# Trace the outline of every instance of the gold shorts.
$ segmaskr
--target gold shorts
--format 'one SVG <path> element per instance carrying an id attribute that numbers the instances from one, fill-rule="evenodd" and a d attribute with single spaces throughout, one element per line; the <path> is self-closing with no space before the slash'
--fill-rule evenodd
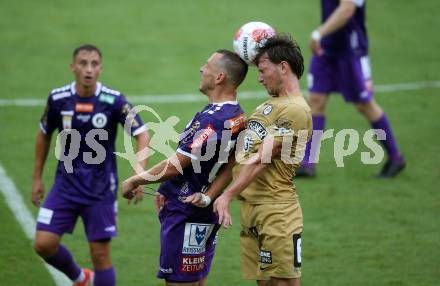
<path id="1" fill-rule="evenodd" d="M 244 279 L 261 280 L 268 280 L 272 277 L 279 278 L 299 278 L 301 275 L 301 236 L 303 224 L 301 208 L 299 202 L 264 204 L 248 204 L 241 201 L 241 224 L 242 228 L 240 236 L 241 238 L 241 255 L 242 275 Z"/>

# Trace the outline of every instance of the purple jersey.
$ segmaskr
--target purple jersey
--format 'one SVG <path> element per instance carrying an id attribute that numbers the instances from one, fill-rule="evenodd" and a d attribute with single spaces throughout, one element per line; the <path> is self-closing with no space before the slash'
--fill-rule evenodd
<path id="1" fill-rule="evenodd" d="M 327 55 L 332 56 L 350 55 L 363 56 L 368 53 L 368 41 L 365 23 L 365 0 L 351 0 L 357 7 L 354 15 L 343 28 L 323 38 L 321 42 L 322 47 Z M 340 4 L 340 0 L 321 0 L 322 10 L 322 23 L 325 22 Z"/>
<path id="2" fill-rule="evenodd" d="M 50 134 L 56 129 L 61 130 L 76 130 L 80 136 L 78 155 L 72 160 L 72 172 L 67 171 L 64 162 L 59 161 L 52 191 L 57 192 L 65 198 L 80 204 L 91 205 L 98 201 L 109 203 L 115 201 L 118 183 L 116 161 L 114 154 L 118 123 L 124 124 L 131 106 L 120 92 L 107 88 L 99 82 L 94 96 L 83 98 L 78 95 L 75 90 L 75 81 L 71 84 L 54 90 L 49 95 L 46 109 L 40 123 L 41 130 L 46 134 Z M 131 135 L 134 136 L 142 132 L 146 129 L 138 115 L 132 119 Z M 86 152 L 93 158 L 97 158 L 98 154 L 105 155 L 99 163 L 86 163 L 84 159 Z M 65 155 L 75 151 L 72 147 L 73 135 L 68 135 L 65 146 Z M 90 136 L 97 130 L 104 132 L 108 135 L 102 138 L 98 135 Z M 90 143 L 95 140 L 95 144 Z"/>
<path id="3" fill-rule="evenodd" d="M 202 192 L 207 190 L 209 184 L 214 180 L 215 176 L 222 164 L 226 162 L 229 154 L 232 150 L 239 133 L 244 127 L 245 123 L 244 113 L 239 104 L 234 101 L 208 105 L 189 122 L 181 136 L 180 140 L 176 151 L 192 158 L 192 164 L 184 169 L 182 174 L 175 177 L 161 184 L 159 192 L 168 198 L 169 201 L 182 208 L 194 208 L 200 210 L 200 208 L 180 202 L 182 198 L 190 195 L 196 192 Z"/>

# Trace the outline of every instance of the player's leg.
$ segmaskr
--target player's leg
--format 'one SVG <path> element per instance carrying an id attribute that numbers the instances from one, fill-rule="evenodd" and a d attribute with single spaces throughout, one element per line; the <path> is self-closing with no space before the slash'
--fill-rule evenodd
<path id="1" fill-rule="evenodd" d="M 258 286 L 300 286 L 300 281 L 299 277 L 297 280 L 296 278 L 292 279 L 274 278 L 272 276 L 271 280 L 263 281 L 257 281 Z"/>
<path id="2" fill-rule="evenodd" d="M 322 134 L 325 127 L 325 123 L 326 119 L 325 115 L 325 111 L 329 98 L 329 94 L 337 89 L 336 88 L 334 77 L 334 68 L 335 64 L 334 60 L 326 56 L 313 56 L 310 63 L 310 67 L 308 77 L 309 94 L 308 101 L 312 112 L 313 128 L 313 134 L 311 140 L 307 143 L 304 158 L 302 162 L 302 166 L 296 170 L 296 177 L 312 177 L 316 175 L 315 167 L 318 160 L 318 157 Z"/>
<path id="3" fill-rule="evenodd" d="M 68 201 L 56 194 L 56 191 L 50 191 L 44 203 L 40 208 L 37 220 L 36 232 L 34 244 L 34 248 L 37 254 L 45 260 L 49 264 L 63 273 L 74 282 L 78 282 L 83 280 L 84 274 L 79 266 L 75 262 L 71 254 L 67 248 L 60 243 L 61 238 L 64 233 L 72 233 L 76 222 L 77 214 L 75 204 Z"/>
<path id="4" fill-rule="evenodd" d="M 84 224 L 85 231 L 89 242 L 89 247 L 94 269 L 94 286 L 110 286 L 115 285 L 116 277 L 115 271 L 111 261 L 111 257 L 110 253 L 111 249 L 111 238 L 117 235 L 116 224 L 116 203 L 98 203 L 94 205 L 86 207 L 82 210 L 81 214 Z"/>
<path id="5" fill-rule="evenodd" d="M 396 175 L 405 167 L 405 163 L 396 142 L 391 126 L 385 113 L 373 98 L 373 92 L 371 74 L 371 70 L 368 56 L 353 58 L 341 63 L 348 72 L 344 72 L 345 83 L 342 91 L 345 99 L 354 103 L 357 110 L 370 122 L 372 129 L 380 129 L 384 131 L 386 135 L 386 140 L 380 140 L 380 142 L 384 147 L 388 156 L 388 160 L 383 169 L 379 174 L 380 177 L 392 177 Z"/>

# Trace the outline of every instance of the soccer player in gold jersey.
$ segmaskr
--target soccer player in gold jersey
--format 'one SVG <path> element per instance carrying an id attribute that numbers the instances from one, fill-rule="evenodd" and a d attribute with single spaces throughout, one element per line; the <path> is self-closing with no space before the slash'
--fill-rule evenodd
<path id="1" fill-rule="evenodd" d="M 224 188 L 233 180 L 227 189 L 214 201 L 214 210 L 219 214 L 219 222 L 227 229 L 232 223 L 229 207 L 231 200 L 236 196 L 241 203 L 241 249 L 243 278 L 257 280 L 258 286 L 300 286 L 301 266 L 301 253 L 302 213 L 295 186 L 292 182 L 295 172 L 301 161 L 306 143 L 311 134 L 312 126 L 311 111 L 300 90 L 299 81 L 304 69 L 303 60 L 299 46 L 289 35 L 277 35 L 267 40 L 264 46 L 260 48 L 256 60 L 259 73 L 259 81 L 266 89 L 271 98 L 257 107 L 248 120 L 248 124 L 239 141 L 235 156 L 230 158 L 229 162 L 216 178 L 206 194 L 197 193 L 187 198 L 187 202 L 202 206 L 219 195 Z"/>

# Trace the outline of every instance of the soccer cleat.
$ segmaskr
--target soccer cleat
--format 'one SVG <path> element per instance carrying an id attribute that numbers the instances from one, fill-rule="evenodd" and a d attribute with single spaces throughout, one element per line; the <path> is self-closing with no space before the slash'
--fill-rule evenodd
<path id="1" fill-rule="evenodd" d="M 316 176 L 316 172 L 314 167 L 310 166 L 306 166 L 302 165 L 296 169 L 296 176 L 294 177 L 312 178 Z"/>
<path id="2" fill-rule="evenodd" d="M 83 281 L 82 282 L 74 283 L 73 286 L 93 286 L 94 274 L 94 273 L 92 270 L 84 268 L 85 269 L 82 269 L 83 272 L 85 277 Z"/>
<path id="3" fill-rule="evenodd" d="M 379 178 L 391 178 L 396 176 L 397 175 L 405 168 L 406 164 L 403 158 L 399 160 L 388 160 L 383 167 L 381 171 L 377 176 Z"/>

